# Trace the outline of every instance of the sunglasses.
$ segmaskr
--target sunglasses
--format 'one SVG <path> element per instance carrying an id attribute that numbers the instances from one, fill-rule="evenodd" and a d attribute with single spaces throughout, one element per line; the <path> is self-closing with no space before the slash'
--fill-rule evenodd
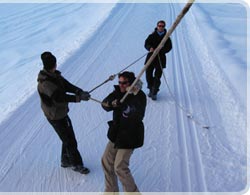
<path id="1" fill-rule="evenodd" d="M 166 27 L 163 25 L 158 25 L 158 27 Z"/>
<path id="2" fill-rule="evenodd" d="M 129 83 L 128 81 L 119 81 L 118 83 L 121 85 L 125 85 Z"/>

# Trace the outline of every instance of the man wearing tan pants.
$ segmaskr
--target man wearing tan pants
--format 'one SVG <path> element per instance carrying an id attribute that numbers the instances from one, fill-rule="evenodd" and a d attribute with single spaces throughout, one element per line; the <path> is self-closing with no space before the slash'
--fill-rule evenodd
<path id="1" fill-rule="evenodd" d="M 109 141 L 107 145 L 104 153 L 102 159 L 102 164 L 105 177 L 105 192 L 119 192 L 118 181 L 118 177 L 122 185 L 124 192 L 139 192 L 138 188 L 131 173 L 129 168 L 129 164 L 130 158 L 135 148 L 139 148 L 143 145 L 144 137 L 144 126 L 142 121 L 145 113 L 146 103 L 146 96 L 142 90 L 140 85 L 136 85 L 137 89 L 132 91 L 134 93 L 129 94 L 123 103 L 121 105 L 120 100 L 124 95 L 129 86 L 132 84 L 135 79 L 134 73 L 130 72 L 124 72 L 119 75 L 119 85 L 114 86 L 115 90 L 104 99 L 102 106 L 106 111 L 113 111 L 113 120 L 108 122 L 109 127 L 108 134 Z M 109 194 L 115 194 L 113 193 L 106 193 Z"/>
<path id="2" fill-rule="evenodd" d="M 123 187 L 125 192 L 137 192 L 139 191 L 136 185 L 128 167 L 129 165 L 129 160 L 133 152 L 133 149 L 118 149 L 114 148 L 114 144 L 112 142 L 108 142 L 107 146 L 102 159 L 102 164 L 105 175 L 105 184 L 106 188 L 105 191 L 110 192 L 117 192 L 119 191 L 118 186 L 117 175 L 123 185 L 124 183 Z"/>

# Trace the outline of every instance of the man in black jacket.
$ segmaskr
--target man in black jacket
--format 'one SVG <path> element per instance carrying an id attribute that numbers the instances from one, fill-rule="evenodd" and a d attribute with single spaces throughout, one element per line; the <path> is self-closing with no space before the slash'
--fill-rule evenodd
<path id="1" fill-rule="evenodd" d="M 113 111 L 113 120 L 108 122 L 109 126 L 108 135 L 109 140 L 102 158 L 102 164 L 105 176 L 105 192 L 119 192 L 117 179 L 117 175 L 122 184 L 124 192 L 139 192 L 129 168 L 129 161 L 134 149 L 142 146 L 144 141 L 144 129 L 143 120 L 145 112 L 146 104 L 146 96 L 142 90 L 141 91 L 141 86 L 137 85 L 137 89 L 132 89 L 133 93 L 129 94 L 123 103 L 121 105 L 120 101 L 125 94 L 127 89 L 128 89 L 135 79 L 134 73 L 130 72 L 124 72 L 119 75 L 119 86 L 115 85 L 115 90 L 111 93 L 104 99 L 102 104 L 103 108 L 107 111 Z"/>
<path id="2" fill-rule="evenodd" d="M 166 58 L 165 54 L 169 52 L 172 48 L 172 43 L 170 38 L 169 37 L 163 47 L 148 68 L 147 67 L 146 73 L 147 87 L 149 88 L 149 92 L 148 96 L 155 100 L 157 99 L 157 92 L 159 91 L 160 83 L 161 85 L 162 68 L 166 68 Z M 167 31 L 165 28 L 165 21 L 161 20 L 162 21 L 157 22 L 157 26 L 152 34 L 149 35 L 145 41 L 145 47 L 150 53 L 147 55 L 145 64 L 149 59 L 162 40 L 165 35 Z"/>
<path id="3" fill-rule="evenodd" d="M 69 102 L 79 102 L 82 100 L 86 101 L 89 100 L 90 96 L 88 92 L 86 92 L 67 81 L 56 68 L 56 57 L 50 52 L 44 52 L 41 57 L 44 67 L 39 73 L 38 78 L 38 85 L 37 89 L 40 96 L 42 109 L 47 119 L 54 129 L 58 135 L 62 142 L 61 163 L 61 167 L 72 167 L 74 171 L 81 172 L 79 173 L 85 174 L 89 173 L 89 168 L 84 167 L 83 163 L 82 158 L 77 148 L 77 142 L 74 133 L 71 121 L 68 115 L 69 110 L 68 105 Z M 67 94 L 67 92 L 71 93 L 76 95 L 71 95 Z"/>

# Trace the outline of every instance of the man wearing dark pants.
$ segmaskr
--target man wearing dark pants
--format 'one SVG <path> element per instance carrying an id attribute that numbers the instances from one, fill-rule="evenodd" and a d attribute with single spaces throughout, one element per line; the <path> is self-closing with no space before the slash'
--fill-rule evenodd
<path id="1" fill-rule="evenodd" d="M 50 52 L 44 52 L 41 57 L 44 67 L 39 73 L 38 78 L 38 85 L 37 89 L 40 96 L 42 109 L 47 119 L 54 129 L 58 135 L 62 142 L 61 163 L 61 167 L 72 167 L 74 171 L 81 172 L 79 173 L 85 174 L 89 173 L 89 169 L 85 167 L 83 163 L 82 158 L 77 148 L 77 143 L 73 129 L 71 121 L 68 115 L 69 110 L 68 105 L 69 102 L 79 102 L 82 100 L 87 101 L 90 97 L 89 93 L 75 86 L 65 79 L 58 70 L 56 70 L 57 65 L 56 62 L 56 57 Z M 67 94 L 69 93 L 74 95 Z"/>
<path id="2" fill-rule="evenodd" d="M 80 154 L 77 148 L 77 142 L 75 136 L 70 118 L 67 116 L 60 120 L 48 120 L 50 124 L 51 124 L 58 135 L 62 142 L 61 162 L 61 166 L 64 167 L 69 167 L 73 165 L 83 165 L 83 162 Z"/>
<path id="3" fill-rule="evenodd" d="M 167 67 L 166 66 L 166 58 L 165 54 L 169 52 L 172 48 L 172 43 L 170 38 L 168 38 L 162 49 L 161 49 L 159 53 L 154 59 L 147 69 L 146 74 L 147 86 L 149 90 L 149 92 L 148 96 L 152 98 L 152 100 L 156 100 L 158 91 L 161 84 L 162 69 Z M 165 21 L 162 20 L 157 22 L 157 26 L 152 34 L 149 35 L 145 41 L 145 47 L 149 52 L 148 56 L 147 54 L 145 65 L 149 59 L 164 37 L 167 31 L 165 28 Z"/>

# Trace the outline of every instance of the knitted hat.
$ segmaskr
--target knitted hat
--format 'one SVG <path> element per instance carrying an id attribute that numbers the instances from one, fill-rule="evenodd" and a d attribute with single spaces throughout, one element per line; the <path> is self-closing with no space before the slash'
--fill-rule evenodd
<path id="1" fill-rule="evenodd" d="M 52 69 L 56 66 L 56 57 L 50 52 L 47 51 L 41 54 L 41 59 L 43 63 L 44 67 L 44 69 L 48 71 Z"/>

